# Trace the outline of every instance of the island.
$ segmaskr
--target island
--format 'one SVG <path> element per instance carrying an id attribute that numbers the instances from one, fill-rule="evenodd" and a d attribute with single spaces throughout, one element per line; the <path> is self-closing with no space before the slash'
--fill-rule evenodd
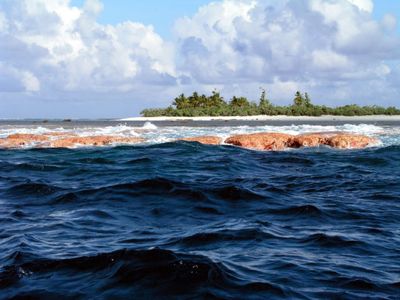
<path id="1" fill-rule="evenodd" d="M 383 107 L 375 105 L 369 106 L 361 106 L 353 104 L 335 107 L 330 107 L 323 105 L 316 105 L 312 103 L 309 94 L 297 91 L 294 97 L 292 105 L 284 106 L 275 105 L 268 99 L 266 91 L 263 88 L 258 103 L 249 100 L 245 97 L 241 97 L 233 96 L 227 103 L 219 92 L 214 90 L 209 96 L 195 92 L 190 96 L 181 95 L 175 98 L 171 105 L 166 108 L 156 108 L 146 109 L 141 112 L 142 116 L 147 118 L 152 117 L 217 117 L 240 116 L 310 116 L 317 117 L 325 115 L 334 116 L 371 116 L 384 115 L 389 116 L 400 115 L 400 109 L 393 107 Z"/>

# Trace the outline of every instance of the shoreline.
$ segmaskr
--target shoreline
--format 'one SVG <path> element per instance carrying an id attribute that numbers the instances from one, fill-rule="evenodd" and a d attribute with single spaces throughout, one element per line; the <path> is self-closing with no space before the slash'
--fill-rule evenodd
<path id="1" fill-rule="evenodd" d="M 343 122 L 348 121 L 352 122 L 357 121 L 364 121 L 368 122 L 381 121 L 400 121 L 400 115 L 396 115 L 392 116 L 388 115 L 378 115 L 356 116 L 334 116 L 330 115 L 316 116 L 288 116 L 282 115 L 274 116 L 260 115 L 255 116 L 222 116 L 186 117 L 134 117 L 118 119 L 115 121 L 131 121 L 150 122 L 154 121 L 158 122 L 179 121 L 193 121 L 191 122 L 200 121 L 202 122 L 207 121 L 320 121 L 324 122 L 339 121 Z"/>

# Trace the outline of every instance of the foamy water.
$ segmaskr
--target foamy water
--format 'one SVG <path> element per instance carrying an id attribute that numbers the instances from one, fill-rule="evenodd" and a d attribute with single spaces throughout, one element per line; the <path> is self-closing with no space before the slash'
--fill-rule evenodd
<path id="1" fill-rule="evenodd" d="M 294 135 L 307 133 L 320 132 L 343 132 L 366 135 L 378 138 L 381 142 L 380 146 L 400 145 L 400 126 L 380 126 L 368 124 L 347 124 L 334 126 L 332 125 L 296 125 L 276 126 L 272 125 L 258 126 L 244 125 L 246 126 L 226 126 L 218 127 L 206 126 L 202 127 L 180 126 L 163 126 L 158 127 L 154 124 L 150 122 L 146 122 L 143 126 L 136 126 L 124 124 L 109 126 L 102 126 L 52 127 L 43 125 L 37 126 L 20 126 L 4 125 L 0 126 L 0 138 L 4 138 L 12 134 L 37 134 L 56 133 L 75 134 L 82 137 L 93 136 L 103 136 L 108 135 L 126 137 L 141 137 L 145 139 L 145 144 L 155 144 L 171 142 L 181 138 L 208 135 L 218 136 L 224 139 L 232 135 L 260 132 L 274 132 L 285 133 Z M 58 137 L 53 137 L 50 139 L 55 139 Z"/>

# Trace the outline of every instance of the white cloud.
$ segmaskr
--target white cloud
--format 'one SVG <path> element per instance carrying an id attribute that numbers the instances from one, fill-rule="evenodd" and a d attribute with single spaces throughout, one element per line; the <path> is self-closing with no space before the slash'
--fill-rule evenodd
<path id="1" fill-rule="evenodd" d="M 351 67 L 351 65 L 347 57 L 334 52 L 331 50 L 315 50 L 312 54 L 313 63 L 315 67 L 320 69 L 321 70 L 327 70 L 325 71 L 333 70 L 346 71 L 347 68 Z"/>
<path id="2" fill-rule="evenodd" d="M 5 16 L 0 10 L 0 31 L 2 31 L 6 30 L 7 26 L 7 21 Z"/>
<path id="3" fill-rule="evenodd" d="M 40 49 L 43 54 L 32 63 L 22 64 L 18 57 L 10 55 L 3 62 L 21 73 L 21 83 L 30 91 L 39 91 L 41 86 L 45 86 L 48 91 L 60 91 L 91 90 L 95 92 L 130 91 L 141 85 L 168 82 L 172 82 L 175 74 L 173 46 L 162 39 L 151 26 L 146 26 L 140 23 L 126 22 L 114 26 L 98 24 L 96 18 L 103 8 L 101 3 L 97 0 L 88 0 L 82 8 L 72 7 L 68 0 L 25 0 L 17 1 L 5 0 L 0 6 L 0 44 L 8 44 L 11 37 L 14 41 L 14 51 L 22 51 L 29 52 L 29 49 Z M 0 49 L 0 58 L 4 50 Z"/>
<path id="4" fill-rule="evenodd" d="M 98 0 L 87 0 L 84 5 L 84 8 L 83 8 L 85 12 L 94 16 L 96 16 L 100 14 L 103 9 L 104 8 L 102 3 Z"/>
<path id="5" fill-rule="evenodd" d="M 387 77 L 391 75 L 392 64 L 399 61 L 400 37 L 395 31 L 396 20 L 394 16 L 387 16 L 380 22 L 372 18 L 373 2 L 369 0 L 305 0 L 265 1 L 225 0 L 202 7 L 192 18 L 184 18 L 176 22 L 175 30 L 179 43 L 181 62 L 180 69 L 194 81 L 208 85 L 213 83 L 224 84 L 227 91 L 240 83 L 246 92 L 246 85 L 261 85 L 268 86 L 272 89 L 286 86 L 294 92 L 293 88 L 309 89 L 328 100 L 341 93 L 335 93 L 332 89 L 348 87 L 349 93 L 345 96 L 359 101 L 365 97 L 379 94 L 381 98 L 398 97 L 400 93 L 387 95 L 385 90 L 373 90 L 368 88 L 370 82 L 380 80 L 383 86 L 390 84 Z M 365 84 L 364 89 L 350 88 Z"/>
<path id="6" fill-rule="evenodd" d="M 28 71 L 25 71 L 20 74 L 21 78 L 21 80 L 27 92 L 36 92 L 40 90 L 40 83 L 37 77 L 35 77 L 32 73 Z"/>
<path id="7" fill-rule="evenodd" d="M 395 16 L 391 14 L 385 14 L 382 21 L 382 24 L 385 29 L 389 31 L 394 31 L 396 29 L 397 25 L 397 20 Z"/>
<path id="8" fill-rule="evenodd" d="M 40 90 L 40 82 L 31 72 L 24 70 L 19 69 L 0 63 L 0 85 L 2 89 L 0 91 L 11 92 L 15 93 L 22 92 L 20 93 L 31 92 L 36 92 Z"/>
<path id="9" fill-rule="evenodd" d="M 352 4 L 354 5 L 361 10 L 363 10 L 369 13 L 371 13 L 373 10 L 374 5 L 372 0 L 346 0 L 348 1 Z"/>
<path id="10" fill-rule="evenodd" d="M 0 93 L 10 93 L 31 99 L 67 99 L 81 95 L 91 99 L 115 99 L 119 98 L 158 101 L 165 99 L 157 104 L 143 102 L 140 106 L 167 105 L 170 97 L 182 91 L 190 92 L 196 89 L 206 92 L 218 87 L 228 96 L 234 93 L 241 93 L 253 97 L 257 96 L 260 86 L 267 87 L 273 97 L 279 100 L 288 98 L 296 89 L 307 90 L 313 94 L 315 100 L 322 99 L 326 102 L 339 98 L 343 101 L 367 101 L 371 99 L 380 99 L 390 105 L 400 97 L 399 84 L 400 37 L 397 31 L 397 18 L 389 13 L 380 20 L 375 20 L 372 13 L 374 8 L 372 0 L 220 0 L 201 7 L 194 16 L 178 19 L 175 24 L 173 41 L 167 41 L 158 35 L 153 27 L 132 21 L 111 25 L 98 23 L 97 18 L 104 8 L 100 0 L 87 0 L 82 7 L 73 7 L 68 0 L 1 0 L 0 8 Z"/>

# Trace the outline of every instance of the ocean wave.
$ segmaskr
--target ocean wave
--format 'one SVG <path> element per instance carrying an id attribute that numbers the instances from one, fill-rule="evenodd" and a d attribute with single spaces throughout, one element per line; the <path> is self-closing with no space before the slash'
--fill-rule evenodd
<path id="1" fill-rule="evenodd" d="M 154 130 L 158 129 L 158 127 L 152 123 L 150 122 L 146 122 L 142 127 L 142 129 L 149 130 Z"/>
<path id="2" fill-rule="evenodd" d="M 62 188 L 53 185 L 42 183 L 29 182 L 27 183 L 23 183 L 15 185 L 7 189 L 5 193 L 8 195 L 11 195 L 19 197 L 20 196 L 31 196 L 29 197 L 36 196 L 34 197 L 48 196 L 56 193 L 62 190 Z"/>
<path id="3" fill-rule="evenodd" d="M 250 190 L 244 187 L 229 185 L 214 188 L 204 187 L 195 188 L 182 182 L 174 181 L 163 178 L 153 178 L 129 183 L 120 183 L 112 185 L 90 189 L 83 189 L 60 194 L 54 199 L 54 203 L 69 203 L 79 199 L 106 199 L 108 195 L 113 195 L 113 199 L 119 196 L 122 201 L 138 195 L 146 194 L 148 196 L 163 196 L 165 199 L 170 198 L 175 200 L 182 199 L 187 199 L 191 201 L 199 201 L 203 203 L 207 203 L 211 200 L 236 201 L 257 201 L 265 199 L 265 195 Z M 43 187 L 37 186 L 38 190 L 33 190 L 37 193 L 48 191 L 48 195 L 52 194 L 60 191 L 44 185 Z"/>
<path id="4" fill-rule="evenodd" d="M 295 206 L 279 209 L 274 209 L 270 211 L 274 214 L 291 216 L 298 217 L 296 216 L 315 217 L 319 217 L 323 215 L 324 214 L 322 210 L 313 205 L 304 205 L 300 206 Z"/>
<path id="5" fill-rule="evenodd" d="M 45 162 L 41 163 L 22 163 L 24 162 L 12 163 L 0 162 L 0 166 L 3 170 L 12 171 L 29 171 L 50 172 L 56 172 L 61 170 L 65 168 L 63 166 L 46 164 Z"/>
<path id="6" fill-rule="evenodd" d="M 300 239 L 300 243 L 311 244 L 319 247 L 340 248 L 349 247 L 362 246 L 366 246 L 365 242 L 355 240 L 351 240 L 341 236 L 337 235 L 330 235 L 323 233 L 315 233 Z"/>
<path id="7" fill-rule="evenodd" d="M 386 135 L 377 134 L 385 142 L 381 146 L 362 150 L 340 151 L 324 148 L 276 152 L 255 151 L 225 146 L 206 146 L 196 143 L 174 142 L 100 148 L 0 150 L 0 298 L 55 298 L 87 299 L 163 298 L 270 299 L 289 298 L 312 299 L 347 298 L 362 299 L 371 298 L 394 299 L 398 297 L 399 250 L 398 227 L 400 184 L 400 145 L 392 143 L 396 135 L 387 134 L 392 130 L 383 125 Z M 171 138 L 188 134 L 186 129 L 160 126 L 153 130 L 142 130 L 142 124 L 133 129 L 139 134 L 157 139 L 156 135 Z M 255 128 L 227 127 L 206 129 L 224 134 L 233 130 L 251 131 Z M 119 128 L 121 134 L 129 134 L 130 128 Z M 205 133 L 205 128 L 192 128 L 199 131 Z M 371 127 L 362 130 L 381 130 Z"/>
<path id="8" fill-rule="evenodd" d="M 161 195 L 165 197 L 169 197 L 175 199 L 177 197 L 185 199 L 191 199 L 191 201 L 208 200 L 207 196 L 202 192 L 185 186 L 185 184 L 163 178 L 152 178 L 130 183 L 120 183 L 112 185 L 90 189 L 84 189 L 59 195 L 53 200 L 53 203 L 70 203 L 76 200 L 85 199 L 85 202 L 92 198 L 95 202 L 99 197 L 103 198 L 107 198 L 107 195 L 113 195 L 114 200 L 117 196 L 122 201 L 128 200 L 130 198 L 144 193 L 149 196 L 154 195 Z"/>
<path id="9" fill-rule="evenodd" d="M 206 232 L 196 233 L 192 235 L 176 239 L 167 244 L 172 245 L 178 244 L 187 247 L 194 247 L 198 246 L 202 247 L 206 247 L 210 244 L 217 243 L 215 244 L 226 242 L 236 242 L 245 241 L 249 242 L 253 240 L 256 241 L 264 241 L 269 239 L 280 238 L 270 233 L 265 232 L 257 228 L 245 228 L 247 229 L 231 230 L 226 229 L 214 232 Z"/>
<path id="10" fill-rule="evenodd" d="M 27 294 L 45 296 L 58 294 L 69 297 L 80 297 L 84 293 L 96 294 L 100 298 L 129 296 L 144 297 L 178 297 L 183 294 L 185 298 L 196 297 L 208 297 L 226 293 L 230 291 L 239 296 L 245 296 L 249 299 L 258 299 L 262 296 L 284 296 L 285 292 L 280 286 L 265 282 L 247 282 L 241 279 L 239 275 L 230 270 L 220 263 L 215 263 L 206 257 L 197 255 L 180 254 L 168 250 L 155 249 L 151 250 L 123 250 L 91 256 L 60 260 L 44 259 L 37 259 L 26 263 L 7 266 L 0 274 L 0 288 L 7 297 L 22 297 Z M 28 291 L 21 293 L 10 288 L 21 280 L 32 283 Z M 47 277 L 51 274 L 59 274 L 49 280 L 59 284 L 47 285 L 45 292 L 41 290 L 40 280 L 33 280 Z M 82 283 L 75 291 L 69 288 L 70 283 L 78 280 Z"/>
<path id="11" fill-rule="evenodd" d="M 248 201 L 249 200 L 261 200 L 265 197 L 261 195 L 248 189 L 243 187 L 234 186 L 230 185 L 232 186 L 226 186 L 219 188 L 210 189 L 210 193 L 220 199 L 233 201 L 242 200 Z"/>

